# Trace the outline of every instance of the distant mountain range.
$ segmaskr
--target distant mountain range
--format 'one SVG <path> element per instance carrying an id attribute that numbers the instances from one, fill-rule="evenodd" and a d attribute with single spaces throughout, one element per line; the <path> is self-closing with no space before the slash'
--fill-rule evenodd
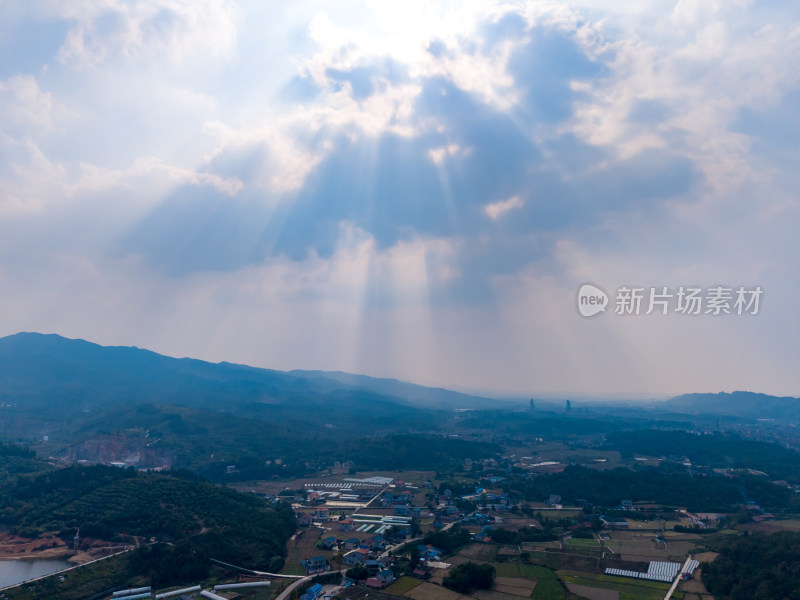
<path id="1" fill-rule="evenodd" d="M 52 417 L 75 412 L 92 413 L 141 404 L 179 405 L 197 409 L 231 412 L 264 419 L 266 414 L 284 415 L 289 411 L 335 409 L 344 415 L 357 413 L 367 408 L 381 418 L 392 419 L 419 416 L 420 412 L 458 409 L 514 409 L 514 404 L 493 398 L 422 386 L 400 381 L 339 372 L 297 370 L 286 372 L 229 363 L 213 363 L 187 358 L 176 359 L 135 347 L 105 347 L 82 340 L 68 339 L 54 334 L 20 333 L 0 339 L 0 403 L 30 410 L 42 410 Z M 724 415 L 733 417 L 789 419 L 794 423 L 800 416 L 800 399 L 771 396 L 750 392 L 687 394 L 648 405 L 651 410 L 688 414 Z"/>
<path id="2" fill-rule="evenodd" d="M 0 402 L 26 407 L 54 409 L 61 407 L 91 412 L 118 405 L 130 406 L 141 403 L 180 405 L 196 408 L 213 409 L 263 405 L 301 405 L 331 403 L 346 405 L 362 400 L 370 405 L 395 405 L 406 408 L 441 409 L 493 407 L 498 400 L 436 388 L 430 388 L 391 379 L 381 379 L 339 372 L 309 371 L 285 372 L 223 362 L 213 363 L 187 358 L 177 359 L 134 347 L 105 347 L 82 340 L 74 340 L 51 334 L 20 333 L 0 339 Z"/>

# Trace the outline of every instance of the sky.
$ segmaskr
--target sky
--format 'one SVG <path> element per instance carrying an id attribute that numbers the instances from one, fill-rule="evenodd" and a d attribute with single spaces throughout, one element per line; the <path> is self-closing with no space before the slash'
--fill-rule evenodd
<path id="1" fill-rule="evenodd" d="M 150 0 L 0 1 L 0 336 L 33 330 L 110 345 L 139 346 L 165 354 L 283 369 L 340 370 L 453 388 L 518 394 L 624 398 L 741 390 L 800 397 L 800 68 L 800 5 L 793 1 L 693 0 L 637 2 L 463 2 Z M 607 298 L 604 311 L 587 318 L 579 311 L 579 287 L 591 283 Z M 698 314 L 688 314 L 680 299 L 691 289 L 700 300 Z M 625 290 L 642 290 L 641 310 L 625 302 Z"/>

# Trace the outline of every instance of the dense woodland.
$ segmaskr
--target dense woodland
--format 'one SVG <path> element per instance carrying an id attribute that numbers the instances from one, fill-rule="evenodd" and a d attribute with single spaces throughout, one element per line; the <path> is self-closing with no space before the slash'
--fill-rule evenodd
<path id="1" fill-rule="evenodd" d="M 752 534 L 737 538 L 722 548 L 717 559 L 712 563 L 703 567 L 703 582 L 709 591 L 719 598 L 726 598 L 730 600 L 800 600 L 800 538 L 796 532 L 787 531 L 773 534 Z"/>
<path id="2" fill-rule="evenodd" d="M 635 501 L 646 501 L 671 506 L 680 506 L 696 511 L 729 511 L 736 505 L 753 499 L 769 509 L 777 511 L 794 508 L 796 501 L 790 490 L 770 483 L 763 478 L 752 476 L 729 478 L 711 474 L 691 474 L 673 469 L 669 466 L 661 468 L 642 468 L 635 470 L 623 468 L 601 471 L 571 464 L 561 473 L 547 475 L 505 485 L 509 492 L 520 492 L 525 499 L 540 501 L 552 494 L 559 494 L 566 502 L 573 503 L 581 498 L 598 507 L 615 507 L 624 499 Z"/>

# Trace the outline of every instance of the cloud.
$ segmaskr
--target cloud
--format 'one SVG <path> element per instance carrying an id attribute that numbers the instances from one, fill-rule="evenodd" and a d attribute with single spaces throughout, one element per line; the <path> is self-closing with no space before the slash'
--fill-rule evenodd
<path id="1" fill-rule="evenodd" d="M 135 160 L 132 166 L 124 170 L 103 169 L 90 164 L 81 164 L 81 178 L 74 184 L 67 185 L 66 189 L 70 195 L 105 192 L 127 186 L 141 184 L 142 180 L 162 178 L 169 187 L 177 187 L 188 184 L 195 186 L 207 185 L 228 196 L 234 196 L 242 189 L 243 185 L 241 181 L 234 177 L 224 178 L 214 174 L 200 172 L 167 164 L 157 157 L 144 157 Z"/>
<path id="2" fill-rule="evenodd" d="M 4 80 L 0 80 L 0 102 L 3 106 L 3 111 L 0 115 L 0 131 L 8 135 L 18 138 L 28 137 L 32 139 L 52 133 L 54 128 L 64 126 L 75 118 L 75 114 L 64 105 L 56 100 L 51 92 L 42 90 L 36 78 L 31 75 L 17 75 Z"/>
<path id="3" fill-rule="evenodd" d="M 520 208 L 525 205 L 520 198 L 515 195 L 503 201 L 500 201 L 488 204 L 484 207 L 484 211 L 489 218 L 496 221 L 498 219 L 503 216 L 511 210 Z"/>
<path id="4" fill-rule="evenodd" d="M 440 384 L 512 389 L 668 393 L 735 385 L 787 393 L 796 388 L 797 349 L 782 340 L 798 326 L 784 317 L 793 310 L 798 212 L 796 154 L 800 76 L 791 59 L 799 52 L 798 8 L 739 2 L 688 2 L 630 5 L 591 0 L 580 9 L 562 2 L 338 3 L 321 12 L 315 3 L 127 2 L 11 5 L 0 31 L 0 248 L 0 329 L 47 329 L 109 343 L 133 343 L 167 352 L 285 367 L 341 368 Z M 766 289 L 764 313 L 751 321 L 669 323 L 578 319 L 572 302 L 576 285 L 589 280 L 610 288 L 618 284 L 678 285 L 700 283 L 762 284 Z"/>
<path id="5" fill-rule="evenodd" d="M 57 3 L 54 8 L 59 17 L 73 22 L 57 54 L 58 61 L 68 64 L 90 66 L 121 58 L 133 60 L 143 58 L 180 62 L 204 53 L 219 54 L 230 50 L 235 38 L 235 15 L 233 7 L 229 2 L 216 0 L 191 1 L 173 0 L 166 2 L 127 2 L 109 0 L 105 2 L 71 2 L 67 4 Z"/>
<path id="6" fill-rule="evenodd" d="M 427 154 L 431 161 L 438 166 L 443 165 L 447 157 L 457 156 L 460 154 L 466 154 L 469 150 L 462 150 L 458 144 L 448 144 L 448 145 L 430 149 Z"/>

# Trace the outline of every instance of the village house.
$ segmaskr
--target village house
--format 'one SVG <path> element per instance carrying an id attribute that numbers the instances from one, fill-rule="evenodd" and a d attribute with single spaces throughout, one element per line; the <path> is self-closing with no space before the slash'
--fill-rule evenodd
<path id="1" fill-rule="evenodd" d="M 371 577 L 366 580 L 366 585 L 373 588 L 381 589 L 392 583 L 395 579 L 393 572 L 387 568 L 377 573 L 376 577 Z"/>
<path id="2" fill-rule="evenodd" d="M 359 547 L 360 543 L 358 538 L 353 537 L 348 539 L 344 541 L 344 550 L 346 551 L 353 550 Z"/>
<path id="3" fill-rule="evenodd" d="M 315 584 L 309 588 L 301 598 L 301 600 L 315 600 L 321 596 L 323 588 L 322 584 Z"/>
<path id="4" fill-rule="evenodd" d="M 308 575 L 327 571 L 329 567 L 326 557 L 322 555 L 318 556 L 301 561 L 300 565 L 305 568 Z"/>
<path id="5" fill-rule="evenodd" d="M 329 550 L 333 548 L 337 545 L 337 541 L 335 537 L 331 536 L 321 540 L 321 544 L 322 549 Z"/>
<path id="6" fill-rule="evenodd" d="M 347 553 L 344 557 L 344 563 L 349 566 L 364 565 L 367 559 L 368 554 L 368 550 L 364 549 L 357 549 Z"/>

